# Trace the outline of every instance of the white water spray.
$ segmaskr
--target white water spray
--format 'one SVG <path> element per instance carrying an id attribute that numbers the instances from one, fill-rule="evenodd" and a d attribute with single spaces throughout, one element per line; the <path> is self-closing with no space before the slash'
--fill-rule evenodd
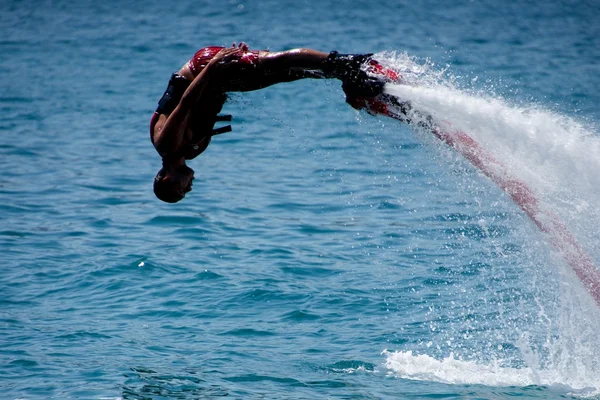
<path id="1" fill-rule="evenodd" d="M 384 351 L 383 353 L 386 357 L 385 365 L 392 374 L 405 379 L 429 381 L 459 385 L 481 385 L 501 387 L 541 385 L 550 387 L 560 392 L 568 393 L 585 397 L 595 397 L 600 395 L 600 390 L 594 386 L 590 386 L 582 380 L 565 384 L 562 376 L 556 371 L 551 370 L 537 371 L 531 368 L 514 368 L 506 367 L 499 361 L 487 365 L 471 361 L 459 359 L 452 355 L 439 360 L 426 355 L 417 355 L 410 351 L 404 352 L 392 352 Z"/>
<path id="2" fill-rule="evenodd" d="M 583 221 L 589 221 L 588 228 L 580 232 L 584 237 L 588 232 L 593 240 L 589 244 L 597 244 L 595 239 L 600 220 L 600 138 L 572 119 L 539 109 L 511 107 L 502 100 L 468 95 L 457 90 L 445 87 L 413 87 L 405 85 L 388 85 L 388 93 L 403 99 L 409 99 L 414 108 L 433 116 L 435 120 L 445 122 L 449 129 L 466 132 L 505 165 L 507 172 L 525 182 L 539 194 L 574 228 L 580 227 Z"/>
<path id="3" fill-rule="evenodd" d="M 549 273 L 558 274 L 560 294 L 555 297 L 555 304 L 538 304 L 542 331 L 522 327 L 520 340 L 513 344 L 521 351 L 524 367 L 508 368 L 500 363 L 492 365 L 457 360 L 452 357 L 440 360 L 424 355 L 415 356 L 410 352 L 387 353 L 387 367 L 402 378 L 435 380 L 439 382 L 496 385 L 532 385 L 562 386 L 587 393 L 600 393 L 600 310 L 582 283 L 573 272 L 584 262 L 597 268 L 600 263 L 600 242 L 598 232 L 600 224 L 600 138 L 594 130 L 571 118 L 534 106 L 515 106 L 499 98 L 459 90 L 440 72 L 434 71 L 431 65 L 417 63 L 406 55 L 384 54 L 376 58 L 383 64 L 401 73 L 405 84 L 386 84 L 386 93 L 411 104 L 414 111 L 431 116 L 438 126 L 449 132 L 464 132 L 486 151 L 483 160 L 493 175 L 498 174 L 497 183 L 507 176 L 525 185 L 534 196 L 541 212 L 532 219 L 542 231 L 539 236 L 548 242 L 547 249 L 562 254 L 549 258 L 557 265 L 545 265 Z M 571 244 L 561 247 L 561 241 L 577 242 L 577 257 L 569 253 Z M 555 234 L 552 230 L 563 230 L 568 233 Z M 544 271 L 536 274 L 543 279 Z M 535 243 L 540 238 L 529 238 Z"/>

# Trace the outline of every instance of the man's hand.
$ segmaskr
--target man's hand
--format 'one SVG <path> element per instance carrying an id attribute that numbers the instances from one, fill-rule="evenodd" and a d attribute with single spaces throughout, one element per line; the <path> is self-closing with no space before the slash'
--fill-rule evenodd
<path id="1" fill-rule="evenodd" d="M 226 64 L 232 62 L 236 62 L 238 57 L 235 57 L 244 51 L 241 47 L 233 47 L 231 48 L 225 48 L 218 52 L 209 63 L 218 64 Z"/>
<path id="2" fill-rule="evenodd" d="M 241 49 L 243 52 L 247 52 L 249 49 L 248 45 L 244 42 L 240 42 L 237 46 L 237 48 Z M 236 48 L 236 44 L 235 41 L 232 45 L 233 48 Z"/>

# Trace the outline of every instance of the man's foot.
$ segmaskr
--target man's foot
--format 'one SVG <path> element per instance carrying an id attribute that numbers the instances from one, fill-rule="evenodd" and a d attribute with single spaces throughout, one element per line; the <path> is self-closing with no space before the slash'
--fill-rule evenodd
<path id="1" fill-rule="evenodd" d="M 327 64 L 325 72 L 332 77 L 342 80 L 342 87 L 347 96 L 354 97 L 374 97 L 382 93 L 384 84 L 381 80 L 369 76 L 362 68 L 364 64 L 370 63 L 372 54 L 340 54 L 336 51 L 332 51 L 327 58 Z"/>

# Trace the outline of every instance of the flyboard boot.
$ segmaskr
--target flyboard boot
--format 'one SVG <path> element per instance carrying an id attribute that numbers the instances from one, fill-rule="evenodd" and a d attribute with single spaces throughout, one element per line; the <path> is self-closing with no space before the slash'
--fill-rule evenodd
<path id="1" fill-rule="evenodd" d="M 377 62 L 371 59 L 372 54 L 340 54 L 336 51 L 332 51 L 329 55 L 326 62 L 325 73 L 332 78 L 339 78 L 342 82 L 342 87 L 344 91 L 348 96 L 365 97 L 375 97 L 383 92 L 384 81 L 368 75 L 364 68 L 372 62 Z"/>
<path id="2" fill-rule="evenodd" d="M 381 64 L 372 58 L 373 54 L 342 54 L 332 51 L 327 58 L 329 76 L 342 80 L 342 87 L 346 95 L 346 102 L 355 109 L 367 111 L 370 115 L 385 115 L 407 123 L 415 122 L 419 125 L 431 125 L 430 119 L 414 111 L 410 103 L 399 99 L 391 95 L 383 93 L 384 85 L 388 83 L 402 84 L 403 80 L 400 73 Z"/>

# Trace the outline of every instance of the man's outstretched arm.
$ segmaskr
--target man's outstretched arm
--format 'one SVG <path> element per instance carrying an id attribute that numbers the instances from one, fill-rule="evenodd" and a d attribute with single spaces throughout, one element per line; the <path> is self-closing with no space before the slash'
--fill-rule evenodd
<path id="1" fill-rule="evenodd" d="M 210 96 L 210 92 L 216 89 L 218 90 L 221 81 L 220 76 L 221 73 L 219 63 L 227 60 L 227 58 L 241 51 L 239 48 L 228 48 L 220 51 L 194 79 L 183 95 L 180 101 L 171 114 L 167 117 L 162 126 L 158 123 L 155 128 L 154 145 L 161 156 L 166 157 L 176 155 L 183 145 L 187 127 L 192 114 L 196 109 L 196 105 L 206 96 Z"/>

